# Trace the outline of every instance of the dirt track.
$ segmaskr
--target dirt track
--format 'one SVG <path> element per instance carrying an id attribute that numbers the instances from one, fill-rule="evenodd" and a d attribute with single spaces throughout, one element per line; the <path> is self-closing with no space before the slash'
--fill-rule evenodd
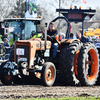
<path id="1" fill-rule="evenodd" d="M 73 86 L 74 87 L 68 86 L 60 86 L 46 87 L 39 85 L 15 85 L 5 86 L 1 84 L 0 85 L 0 99 L 17 99 L 21 98 L 19 99 L 24 98 L 41 98 L 56 97 L 54 98 L 58 97 L 62 97 L 73 96 L 95 96 L 99 98 L 100 96 L 100 86 L 83 87 L 79 86 L 81 87 L 77 86 L 79 87 Z"/>

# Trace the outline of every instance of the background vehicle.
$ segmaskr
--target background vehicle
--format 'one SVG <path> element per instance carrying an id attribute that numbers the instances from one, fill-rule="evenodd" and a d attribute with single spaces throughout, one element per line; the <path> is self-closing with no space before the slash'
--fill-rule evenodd
<path id="1" fill-rule="evenodd" d="M 99 51 L 100 47 L 100 29 L 99 28 L 93 29 L 95 28 L 91 28 L 87 29 L 85 32 L 84 30 L 84 35 L 90 38 L 98 49 Z"/>
<path id="2" fill-rule="evenodd" d="M 31 33 L 32 31 L 37 32 L 38 28 L 37 30 L 37 25 L 41 23 L 40 22 L 41 18 L 6 18 L 5 20 L 4 18 L 4 23 L 7 23 L 5 24 L 9 26 L 6 26 L 9 30 L 8 29 L 9 33 L 8 35 L 10 36 L 8 38 L 10 39 L 12 36 L 14 41 L 19 40 L 26 40 L 30 39 Z M 12 42 L 11 45 L 13 44 Z"/>
<path id="3" fill-rule="evenodd" d="M 12 46 L 15 41 L 18 40 L 27 40 L 31 38 L 31 34 L 33 34 L 30 32 L 34 31 L 34 33 L 36 33 L 38 29 L 36 28 L 38 28 L 38 24 L 40 24 L 40 22 L 41 18 L 5 18 L 3 24 L 2 22 L 2 26 L 5 27 L 0 29 L 2 30 L 0 34 L 1 34 L 2 38 L 3 38 L 5 34 L 8 34 L 8 37 L 10 46 Z"/>
<path id="4" fill-rule="evenodd" d="M 100 29 L 98 28 L 87 28 L 89 29 L 85 29 L 84 32 L 84 36 L 90 38 L 90 40 L 94 43 L 97 48 L 99 52 L 100 55 Z M 80 32 L 83 32 L 81 31 L 83 30 L 79 29 Z M 95 23 L 95 22 L 94 21 L 94 23 Z"/>

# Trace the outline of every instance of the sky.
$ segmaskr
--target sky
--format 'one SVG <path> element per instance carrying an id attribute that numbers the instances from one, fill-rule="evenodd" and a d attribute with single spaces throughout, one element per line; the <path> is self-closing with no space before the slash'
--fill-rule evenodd
<path id="1" fill-rule="evenodd" d="M 99 7 L 100 9 L 100 0 L 86 0 L 87 3 L 86 4 L 82 3 L 81 2 L 81 7 L 84 8 L 91 7 L 92 9 L 96 9 L 94 8 Z"/>

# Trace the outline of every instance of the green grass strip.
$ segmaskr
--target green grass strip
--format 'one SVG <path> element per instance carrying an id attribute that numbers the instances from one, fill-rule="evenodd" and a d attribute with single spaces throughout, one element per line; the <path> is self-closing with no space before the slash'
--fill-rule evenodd
<path id="1" fill-rule="evenodd" d="M 22 100 L 100 100 L 100 97 L 95 97 L 90 96 L 86 97 L 71 97 L 59 98 L 31 98 L 29 99 L 30 98 L 24 99 L 19 99 Z"/>

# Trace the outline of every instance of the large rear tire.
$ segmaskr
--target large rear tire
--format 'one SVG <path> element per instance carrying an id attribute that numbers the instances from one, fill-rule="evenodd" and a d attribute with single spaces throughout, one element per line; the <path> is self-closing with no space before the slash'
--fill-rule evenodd
<path id="1" fill-rule="evenodd" d="M 42 69 L 41 76 L 41 80 L 43 85 L 46 86 L 52 86 L 54 84 L 56 77 L 56 69 L 54 64 L 50 62 L 46 62 L 48 63 L 45 63 Z"/>
<path id="2" fill-rule="evenodd" d="M 100 69 L 99 70 L 99 74 L 97 80 L 96 85 L 100 85 Z M 96 48 L 98 49 L 99 57 L 99 65 L 100 63 L 100 48 Z M 100 67 L 100 65 L 98 66 Z"/>
<path id="3" fill-rule="evenodd" d="M 78 77 L 81 84 L 81 85 L 85 86 L 86 85 L 90 85 L 88 86 L 93 85 L 96 83 L 98 77 L 99 71 L 99 58 L 98 51 L 94 44 L 92 43 L 88 43 L 84 44 L 84 45 L 81 49 L 79 54 L 78 61 L 77 66 L 78 64 L 77 72 L 78 70 Z"/>
<path id="4" fill-rule="evenodd" d="M 78 41 L 74 41 L 73 43 L 69 44 L 67 44 L 62 48 L 58 58 L 58 64 L 59 62 L 58 66 L 59 72 L 62 77 L 64 84 L 69 85 L 78 85 L 79 83 L 77 70 L 77 66 L 76 65 L 79 51 L 82 45 L 82 43 Z"/>

